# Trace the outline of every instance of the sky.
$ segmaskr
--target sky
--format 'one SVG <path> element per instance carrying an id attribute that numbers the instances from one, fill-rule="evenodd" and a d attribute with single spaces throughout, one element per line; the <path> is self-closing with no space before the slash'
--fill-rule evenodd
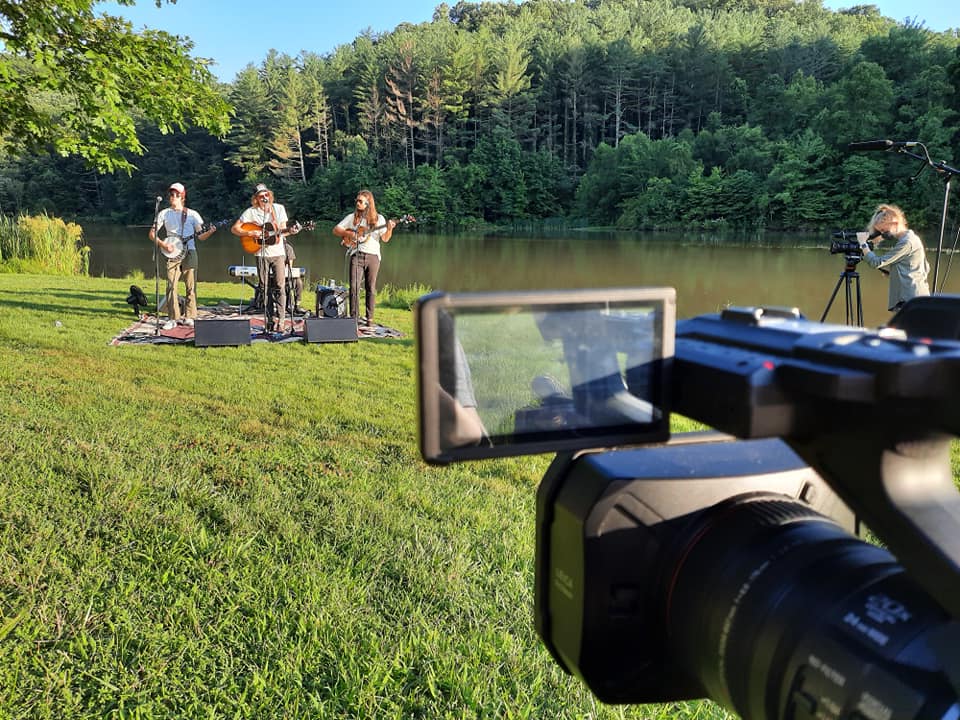
<path id="1" fill-rule="evenodd" d="M 96 11 L 124 17 L 131 21 L 136 30 L 146 26 L 189 38 L 194 42 L 193 56 L 211 58 L 216 62 L 211 71 L 222 81 L 229 82 L 249 63 L 259 65 L 271 48 L 294 57 L 304 50 L 323 55 L 331 52 L 339 45 L 350 43 L 368 28 L 375 33 L 389 32 L 404 21 L 413 24 L 429 21 L 440 0 L 366 0 L 362 2 L 337 0 L 182 0 L 157 8 L 153 0 L 138 0 L 134 7 L 123 7 L 109 1 L 95 5 Z M 824 0 L 824 6 L 835 10 L 862 4 L 876 4 L 883 15 L 898 21 L 916 19 L 935 32 L 960 27 L 960 0 L 872 0 Z M 451 7 L 457 0 L 446 0 Z"/>
<path id="2" fill-rule="evenodd" d="M 210 68 L 221 81 L 230 82 L 248 64 L 259 65 L 271 49 L 296 57 L 303 49 L 321 55 L 331 53 L 337 46 L 349 43 L 369 28 L 376 34 L 388 32 L 403 22 L 415 24 L 431 21 L 434 9 L 442 0 L 270 0 L 177 0 L 176 4 L 165 3 L 159 9 L 153 0 L 137 0 L 135 7 L 124 7 L 110 1 L 95 4 L 95 12 L 124 17 L 138 30 L 144 26 L 191 38 L 194 43 L 193 56 L 213 59 L 217 63 Z M 458 0 L 447 0 L 452 7 Z"/>

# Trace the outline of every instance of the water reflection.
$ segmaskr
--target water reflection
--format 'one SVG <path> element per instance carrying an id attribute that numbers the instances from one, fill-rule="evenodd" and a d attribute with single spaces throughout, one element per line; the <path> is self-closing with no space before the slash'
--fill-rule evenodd
<path id="1" fill-rule="evenodd" d="M 666 285 L 677 288 L 679 318 L 718 310 L 729 305 L 778 305 L 799 307 L 809 318 L 819 320 L 844 269 L 843 255 L 830 255 L 828 237 L 768 234 L 751 243 L 663 234 L 611 233 L 554 233 L 548 236 L 490 235 L 434 235 L 399 229 L 385 248 L 379 283 L 403 286 L 417 283 L 437 289 L 461 291 Z M 85 238 L 91 249 L 91 274 L 122 278 L 135 270 L 153 278 L 152 246 L 146 238 L 146 229 L 85 224 Z M 292 238 L 299 265 L 309 270 L 308 288 L 324 277 L 343 281 L 347 276 L 343 248 L 325 225 Z M 200 282 L 238 282 L 227 274 L 227 266 L 254 263 L 225 228 L 200 245 Z M 864 263 L 858 265 L 866 326 L 876 326 L 886 322 L 887 279 Z M 845 322 L 844 289 L 842 285 L 827 320 Z M 950 276 L 944 291 L 960 294 L 960 281 Z M 942 262 L 939 274 L 943 279 L 947 261 Z M 928 249 L 931 266 L 935 253 Z"/>

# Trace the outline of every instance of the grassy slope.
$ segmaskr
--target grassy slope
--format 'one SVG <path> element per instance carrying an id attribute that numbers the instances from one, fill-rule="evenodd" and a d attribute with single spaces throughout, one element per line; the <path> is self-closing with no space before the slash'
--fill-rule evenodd
<path id="1" fill-rule="evenodd" d="M 402 310 L 378 309 L 378 319 L 405 332 L 406 339 L 323 345 L 292 344 L 225 348 L 107 346 L 108 341 L 133 318 L 125 301 L 129 280 L 0 275 L 0 387 L 6 400 L 0 451 L 0 718 L 163 717 L 726 717 L 710 702 L 658 708 L 614 708 L 598 705 L 578 682 L 558 670 L 536 638 L 532 625 L 534 493 L 547 457 L 433 469 L 421 463 L 416 449 L 411 314 Z M 236 297 L 236 285 L 200 285 L 201 304 Z"/>

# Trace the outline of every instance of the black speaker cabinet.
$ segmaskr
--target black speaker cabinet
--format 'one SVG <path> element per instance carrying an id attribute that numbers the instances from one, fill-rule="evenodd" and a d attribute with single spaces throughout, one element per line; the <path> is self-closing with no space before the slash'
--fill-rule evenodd
<path id="1" fill-rule="evenodd" d="M 233 319 L 201 320 L 197 319 L 194 326 L 194 341 L 196 347 L 215 346 L 230 346 L 247 345 L 251 343 L 249 319 Z"/>
<path id="2" fill-rule="evenodd" d="M 891 327 L 901 329 L 910 337 L 924 337 L 954 340 L 960 339 L 960 296 L 941 295 L 939 296 L 919 296 L 908 301 L 888 323 Z"/>
<path id="3" fill-rule="evenodd" d="M 348 293 L 347 288 L 341 287 L 332 287 L 321 285 L 316 286 L 316 313 L 317 317 L 337 318 L 345 318 L 348 314 Z"/>
<path id="4" fill-rule="evenodd" d="M 338 342 L 356 342 L 358 338 L 356 320 L 352 318 L 333 318 L 320 317 L 316 318 L 305 318 L 305 335 L 307 343 Z"/>

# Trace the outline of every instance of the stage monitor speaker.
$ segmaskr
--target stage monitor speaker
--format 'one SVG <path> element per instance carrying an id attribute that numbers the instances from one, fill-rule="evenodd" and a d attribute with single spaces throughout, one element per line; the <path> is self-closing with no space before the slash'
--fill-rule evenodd
<path id="1" fill-rule="evenodd" d="M 217 346 L 232 346 L 247 345 L 251 344 L 250 319 L 233 319 L 201 320 L 197 319 L 194 325 L 194 341 L 196 347 Z"/>
<path id="2" fill-rule="evenodd" d="M 357 324 L 355 318 L 305 318 L 305 335 L 307 343 L 338 342 L 356 342 L 358 338 L 357 331 Z"/>

